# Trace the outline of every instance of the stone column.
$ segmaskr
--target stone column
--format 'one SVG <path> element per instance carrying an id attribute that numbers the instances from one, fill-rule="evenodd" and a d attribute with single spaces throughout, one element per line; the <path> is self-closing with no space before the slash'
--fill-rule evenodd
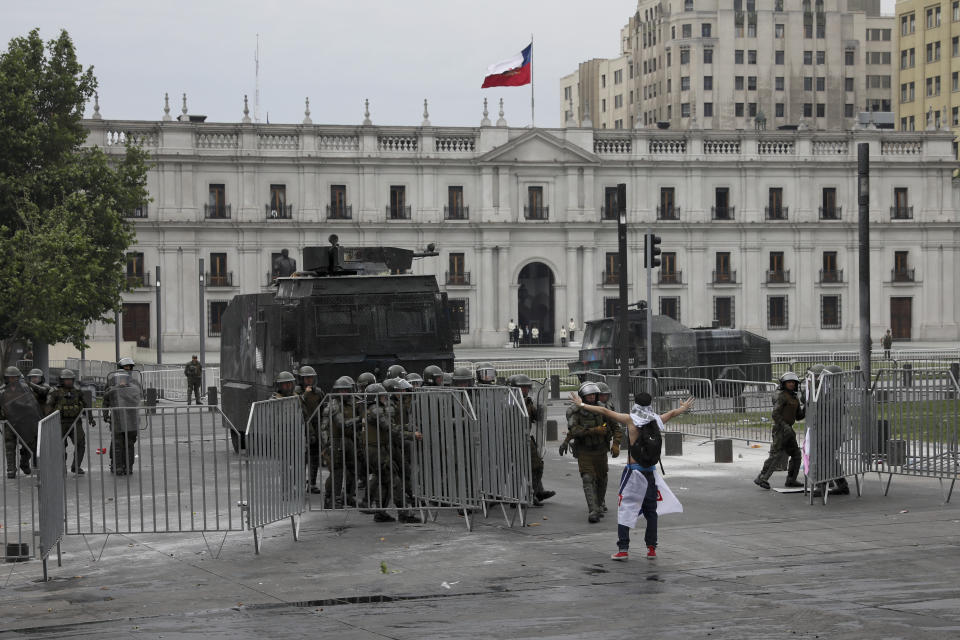
<path id="1" fill-rule="evenodd" d="M 480 313 L 480 329 L 479 333 L 480 344 L 485 346 L 489 343 L 491 334 L 496 331 L 498 321 L 494 316 L 496 306 L 495 302 L 496 288 L 494 275 L 492 247 L 480 247 L 481 269 L 476 280 L 478 293 L 478 300 L 481 306 Z"/>
<path id="2" fill-rule="evenodd" d="M 508 246 L 500 245 L 497 250 L 496 271 L 497 284 L 496 295 L 496 316 L 502 322 L 506 323 L 512 318 L 517 321 L 516 297 L 511 298 L 511 283 L 512 266 L 510 262 L 510 250 Z"/>
<path id="3" fill-rule="evenodd" d="M 583 321 L 581 309 L 581 289 L 579 281 L 579 274 L 577 270 L 577 248 L 569 245 L 566 249 L 566 261 L 564 279 L 566 283 L 566 306 L 563 310 L 562 317 L 563 322 L 562 326 L 566 327 L 571 317 L 573 317 L 579 326 Z"/>
<path id="4" fill-rule="evenodd" d="M 553 344 L 559 345 L 560 328 L 566 326 L 570 316 L 567 312 L 569 308 L 567 292 L 569 287 L 565 284 L 553 284 L 555 305 L 554 316 L 554 327 Z"/>
<path id="5" fill-rule="evenodd" d="M 594 253 L 594 247 L 590 246 L 585 246 L 583 251 L 582 286 L 583 291 L 582 295 L 583 303 L 583 319 L 578 325 L 578 330 L 582 331 L 582 322 L 598 318 L 596 310 L 597 300 L 598 295 L 597 288 L 598 280 L 596 274 L 596 269 Z"/>

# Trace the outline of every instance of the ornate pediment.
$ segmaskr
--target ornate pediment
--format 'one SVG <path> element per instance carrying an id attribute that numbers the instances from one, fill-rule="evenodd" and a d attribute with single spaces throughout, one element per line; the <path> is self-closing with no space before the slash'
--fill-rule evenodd
<path id="1" fill-rule="evenodd" d="M 488 152 L 478 159 L 480 163 L 497 163 L 514 162 L 528 164 L 575 164 L 579 165 L 599 163 L 601 159 L 593 153 L 549 133 L 543 130 L 533 129 Z"/>

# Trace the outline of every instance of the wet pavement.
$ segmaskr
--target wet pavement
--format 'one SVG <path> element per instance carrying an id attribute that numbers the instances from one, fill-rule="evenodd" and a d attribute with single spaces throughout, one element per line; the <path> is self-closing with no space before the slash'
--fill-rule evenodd
<path id="1" fill-rule="evenodd" d="M 661 638 L 960 638 L 960 504 L 943 504 L 939 481 L 894 477 L 888 497 L 877 474 L 866 477 L 863 497 L 838 497 L 810 506 L 803 495 L 762 491 L 751 483 L 767 451 L 735 442 L 734 464 L 714 464 L 712 445 L 688 437 L 682 457 L 665 458 L 666 479 L 684 505 L 685 513 L 661 517 L 659 558 L 648 561 L 639 550 L 626 564 L 609 560 L 617 536 L 613 511 L 600 524 L 588 524 L 576 462 L 549 446 L 545 484 L 559 494 L 529 514 L 527 527 L 510 528 L 497 510 L 468 533 L 462 518 L 448 511 L 426 525 L 383 525 L 362 514 L 307 512 L 296 543 L 288 523 L 267 526 L 262 554 L 254 555 L 252 533 L 143 535 L 69 536 L 63 542 L 63 567 L 50 563 L 51 582 L 42 583 L 40 562 L 0 565 L 0 638 L 403 638 L 618 638 L 654 636 Z M 610 505 L 623 459 L 611 460 Z"/>

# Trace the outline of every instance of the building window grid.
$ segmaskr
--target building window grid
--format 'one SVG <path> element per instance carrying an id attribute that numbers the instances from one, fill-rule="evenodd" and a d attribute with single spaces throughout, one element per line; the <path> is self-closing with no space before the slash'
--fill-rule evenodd
<path id="1" fill-rule="evenodd" d="M 222 317 L 229 303 L 228 301 L 220 301 L 210 300 L 208 306 L 208 329 L 207 333 L 208 337 L 221 337 Z"/>
<path id="2" fill-rule="evenodd" d="M 779 329 L 788 329 L 788 296 L 767 296 L 767 328 L 776 330 Z"/>
<path id="3" fill-rule="evenodd" d="M 823 329 L 838 329 L 842 328 L 841 303 L 841 295 L 821 295 L 820 303 L 821 327 Z"/>
<path id="4" fill-rule="evenodd" d="M 676 322 L 681 322 L 681 301 L 679 296 L 660 296 L 659 301 L 660 315 L 664 315 L 673 318 Z"/>
<path id="5" fill-rule="evenodd" d="M 457 329 L 462 334 L 469 333 L 469 299 L 465 298 L 451 298 L 447 300 L 450 313 L 450 317 L 452 328 Z"/>
<path id="6" fill-rule="evenodd" d="M 713 296 L 713 322 L 724 328 L 735 328 L 735 298 L 728 296 Z M 723 311 L 726 305 L 730 315 L 726 324 L 721 324 L 721 319 L 717 313 Z"/>

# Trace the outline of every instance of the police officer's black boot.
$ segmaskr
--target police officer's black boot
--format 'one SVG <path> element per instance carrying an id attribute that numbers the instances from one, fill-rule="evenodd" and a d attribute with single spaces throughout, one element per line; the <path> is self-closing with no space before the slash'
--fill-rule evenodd
<path id="1" fill-rule="evenodd" d="M 7 472 L 6 474 L 8 479 L 12 479 L 16 478 L 17 473 L 16 468 L 16 458 L 15 454 L 11 456 L 9 450 L 6 455 L 6 464 Z"/>
<path id="2" fill-rule="evenodd" d="M 787 473 L 787 478 L 785 482 L 785 487 L 790 488 L 797 488 L 802 487 L 805 485 L 796 479 L 800 469 L 801 461 L 800 457 L 791 457 L 789 463 Z"/>
<path id="3" fill-rule="evenodd" d="M 596 486 L 594 477 L 590 475 L 582 475 L 584 493 L 588 509 L 588 522 L 593 523 L 600 522 L 601 514 L 597 499 Z"/>
<path id="4" fill-rule="evenodd" d="M 21 449 L 20 454 L 20 462 L 19 467 L 24 475 L 30 475 L 31 471 L 30 458 L 31 458 L 29 453 L 23 449 Z"/>

